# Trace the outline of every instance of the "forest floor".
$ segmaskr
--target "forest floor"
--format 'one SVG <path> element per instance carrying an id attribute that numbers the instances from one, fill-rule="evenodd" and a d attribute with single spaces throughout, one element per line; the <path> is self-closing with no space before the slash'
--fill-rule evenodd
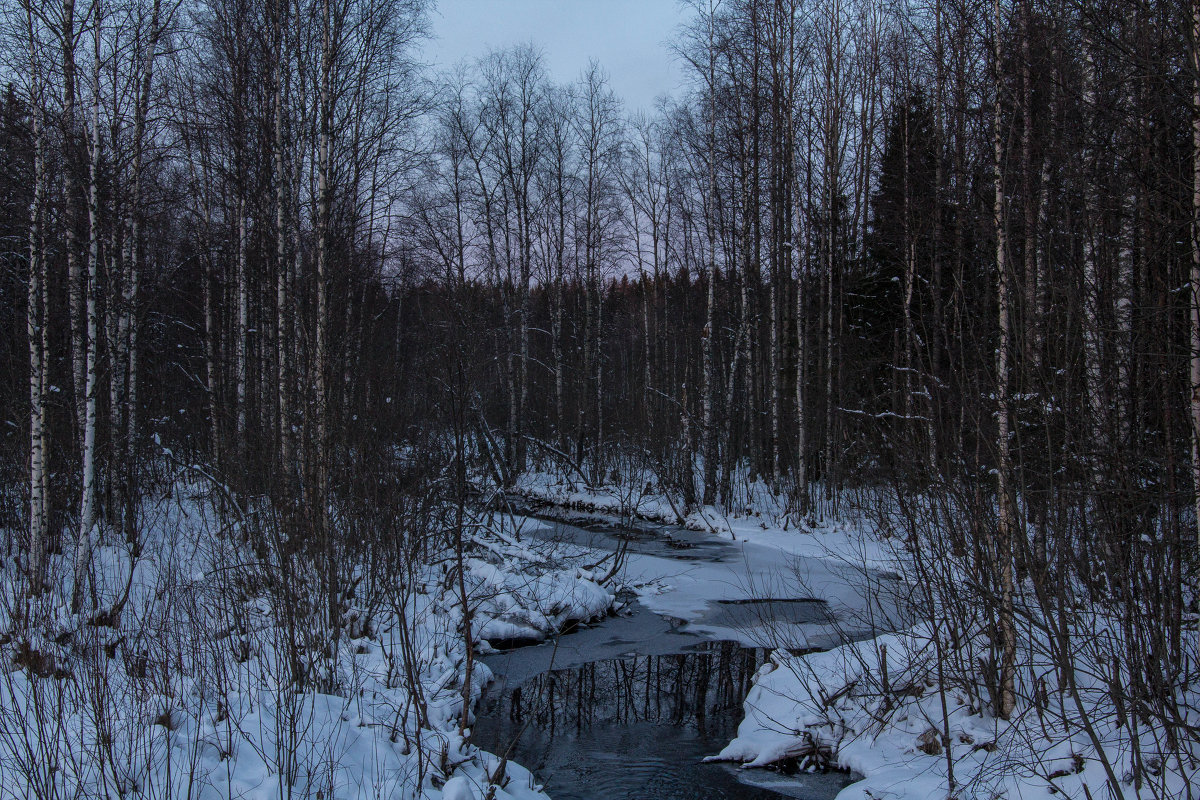
<path id="1" fill-rule="evenodd" d="M 15 561 L 4 560 L 0 580 L 0 644 L 9 667 L 0 674 L 0 798 L 87 796 L 263 800 L 283 797 L 544 800 L 536 775 L 472 746 L 460 721 L 492 676 L 485 665 L 468 659 L 455 555 L 443 546 L 395 576 L 353 568 L 342 604 L 343 635 L 322 631 L 316 598 L 290 592 L 287 577 L 296 565 L 250 548 L 265 509 L 247 509 L 233 524 L 212 484 L 180 480 L 169 493 L 146 500 L 146 533 L 136 553 L 120 536 L 98 529 L 83 614 L 70 612 L 73 581 L 69 547 L 50 561 L 51 589 L 29 606 Z M 1130 750 L 1129 722 L 1113 712 L 1104 668 L 1081 657 L 1077 692 L 1043 685 L 1051 670 L 1037 630 L 1024 631 L 1019 661 L 1023 697 L 1042 691 L 1047 703 L 1001 721 L 989 711 L 986 638 L 983 634 L 949 647 L 913 600 L 915 574 L 904 546 L 879 534 L 867 515 L 847 506 L 836 520 L 795 519 L 763 487 L 733 514 L 704 508 L 679 519 L 670 500 L 643 493 L 631 507 L 628 488 L 582 489 L 547 475 L 530 474 L 518 486 L 523 495 L 568 515 L 591 514 L 608 523 L 634 524 L 649 545 L 627 549 L 622 572 L 613 576 L 611 542 L 548 541 L 552 526 L 526 517 L 481 513 L 471 518 L 463 567 L 477 649 L 537 640 L 611 612 L 618 588 L 630 589 L 650 610 L 714 635 L 774 650 L 747 697 L 738 736 L 715 757 L 754 766 L 845 767 L 863 777 L 840 795 L 841 800 L 948 797 L 1100 797 L 1113 773 L 1131 797 L 1192 797 L 1196 760 L 1162 758 L 1161 730 L 1146 722 L 1139 731 L 1139 750 Z M 788 600 L 824 599 L 825 617 L 788 618 Z M 1082 621 L 1097 635 L 1115 635 L 1101 608 Z M 1179 698 L 1188 724 L 1197 725 L 1200 696 Z M 1155 781 L 1125 785 L 1137 757 Z"/>
<path id="2" fill-rule="evenodd" d="M 286 586 L 289 566 L 248 547 L 258 510 L 249 509 L 230 527 L 211 483 L 181 481 L 164 496 L 148 500 L 142 514 L 149 522 L 137 554 L 121 538 L 98 529 L 83 614 L 71 612 L 72 566 L 68 548 L 50 560 L 51 588 L 30 606 L 13 559 L 3 562 L 0 626 L 6 669 L 0 672 L 0 798 L 143 797 L 197 800 L 321 797 L 339 800 L 382 798 L 546 800 L 532 774 L 474 747 L 460 726 L 465 696 L 472 704 L 492 677 L 484 664 L 474 662 L 465 692 L 468 663 L 453 550 L 437 550 L 403 574 L 382 578 L 355 567 L 342 602 L 344 633 L 336 638 L 321 628 L 318 600 L 303 588 L 313 575 L 293 575 L 295 594 Z M 580 555 L 543 542 L 520 543 L 510 521 L 473 519 L 464 567 L 474 629 L 480 638 L 543 638 L 570 622 L 606 614 L 614 598 L 580 563 Z"/>

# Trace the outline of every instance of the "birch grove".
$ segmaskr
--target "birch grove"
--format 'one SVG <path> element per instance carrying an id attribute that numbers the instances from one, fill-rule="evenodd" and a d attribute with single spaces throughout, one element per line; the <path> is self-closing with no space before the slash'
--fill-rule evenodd
<path id="1" fill-rule="evenodd" d="M 1196 546 L 1200 535 L 1200 1 L 931 0 L 921 5 L 865 0 L 698 0 L 684 5 L 670 46 L 681 80 L 653 109 L 627 109 L 601 62 L 564 77 L 534 43 L 498 48 L 435 71 L 421 60 L 433 5 L 417 0 L 22 0 L 0 6 L 0 51 L 12 82 L 0 99 L 0 364 L 5 435 L 0 446 L 0 521 L 30 609 L 57 580 L 70 587 L 71 613 L 94 627 L 115 624 L 124 604 L 97 589 L 95 574 L 117 550 L 137 555 L 149 524 L 147 500 L 203 474 L 227 519 L 219 528 L 283 574 L 296 613 L 313 613 L 313 639 L 342 640 L 367 622 L 347 613 L 385 539 L 382 506 L 422 510 L 449 485 L 458 493 L 458 551 L 444 578 L 461 583 L 468 506 L 499 507 L 532 476 L 553 475 L 574 491 L 653 499 L 679 522 L 749 516 L 767 499 L 795 535 L 848 514 L 877 514 L 890 539 L 916 560 L 937 561 L 974 591 L 992 713 L 1007 720 L 1079 689 L 1069 667 L 1030 678 L 1018 655 L 1034 638 L 1071 664 L 1084 610 L 1108 609 L 1124 643 L 1102 678 L 1143 713 L 1171 720 L 1173 695 L 1196 680 L 1185 636 L 1195 621 Z M 318 684 L 336 671 L 334 647 L 288 667 Z M 1138 710 L 1114 722 L 1137 736 Z M 404 540 L 406 558 L 424 557 L 423 542 Z"/>

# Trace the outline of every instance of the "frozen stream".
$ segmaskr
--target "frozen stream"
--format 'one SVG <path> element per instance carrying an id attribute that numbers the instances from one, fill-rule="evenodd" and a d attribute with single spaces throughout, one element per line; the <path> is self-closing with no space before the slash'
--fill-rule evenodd
<path id="1" fill-rule="evenodd" d="M 542 644 L 491 655 L 483 659 L 498 677 L 483 699 L 473 737 L 479 747 L 508 757 L 532 770 L 553 800 L 643 800 L 743 798 L 831 798 L 851 780 L 842 773 L 788 775 L 700 762 L 703 757 L 718 752 L 735 734 L 751 679 L 771 647 L 825 648 L 861 631 L 860 613 L 864 606 L 849 570 L 817 559 L 792 559 L 775 550 L 675 528 L 633 531 L 530 520 L 521 535 L 562 541 L 603 551 L 627 541 L 626 581 L 639 587 L 640 596 L 624 613 Z"/>

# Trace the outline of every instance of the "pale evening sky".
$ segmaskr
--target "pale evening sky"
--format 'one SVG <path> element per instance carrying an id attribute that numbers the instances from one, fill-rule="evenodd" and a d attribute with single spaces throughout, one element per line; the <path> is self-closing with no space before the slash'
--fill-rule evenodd
<path id="1" fill-rule="evenodd" d="M 593 57 L 609 74 L 612 88 L 630 112 L 640 108 L 651 113 L 658 95 L 677 93 L 682 72 L 667 44 L 691 12 L 676 0 L 438 0 L 430 18 L 434 39 L 425 45 L 425 59 L 437 68 L 448 67 L 465 58 L 473 59 L 494 48 L 531 41 L 542 50 L 547 70 L 554 81 L 563 83 L 575 80 Z"/>

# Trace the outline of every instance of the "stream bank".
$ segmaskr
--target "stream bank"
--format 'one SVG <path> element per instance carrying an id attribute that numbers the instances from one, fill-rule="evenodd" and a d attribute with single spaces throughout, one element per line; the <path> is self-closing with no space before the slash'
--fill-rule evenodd
<path id="1" fill-rule="evenodd" d="M 814 639 L 827 646 L 841 638 L 831 603 L 800 590 L 797 581 L 767 580 L 764 555 L 704 533 L 679 529 L 617 529 L 600 521 L 585 528 L 560 521 L 531 520 L 522 534 L 602 550 L 625 549 L 627 581 L 641 586 L 643 595 L 620 613 L 538 645 L 487 655 L 482 660 L 496 676 L 481 702 L 472 736 L 474 744 L 527 766 L 554 800 L 701 798 L 705 800 L 777 800 L 781 797 L 829 800 L 853 780 L 848 773 L 830 772 L 789 775 L 701 761 L 721 750 L 735 735 L 755 672 L 783 638 L 812 647 Z M 755 589 L 769 585 L 778 590 L 763 598 Z M 780 566 L 776 556 L 771 572 Z"/>

